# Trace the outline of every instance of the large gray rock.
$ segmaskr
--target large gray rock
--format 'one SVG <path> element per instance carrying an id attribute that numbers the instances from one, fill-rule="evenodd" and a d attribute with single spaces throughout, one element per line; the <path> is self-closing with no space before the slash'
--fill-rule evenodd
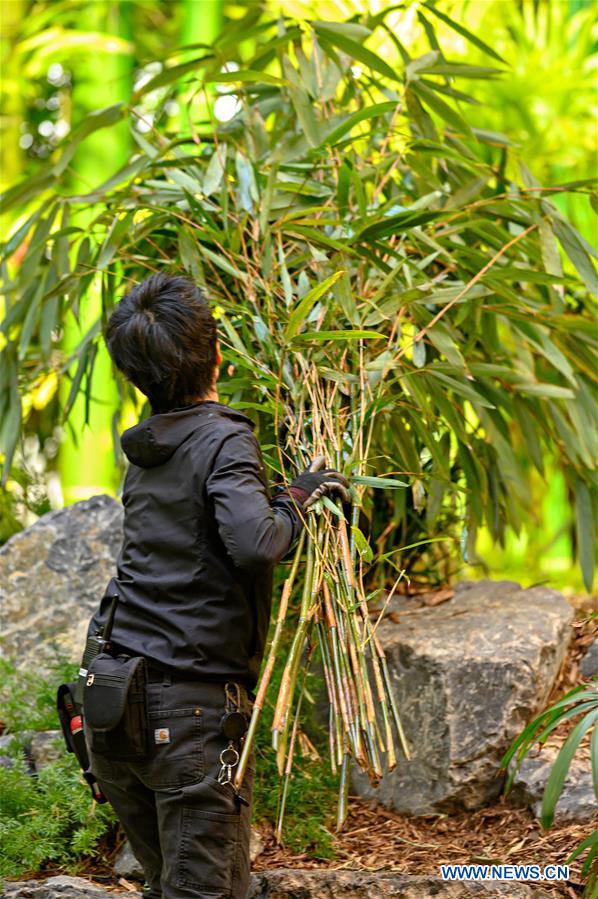
<path id="1" fill-rule="evenodd" d="M 410 761 L 401 758 L 394 772 L 385 773 L 379 786 L 374 788 L 363 774 L 353 772 L 353 786 L 360 796 L 374 799 L 399 812 L 422 814 L 480 807 L 499 796 L 503 780 L 499 773 L 500 759 L 512 740 L 546 701 L 568 646 L 573 610 L 560 593 L 542 586 L 524 590 L 512 582 L 481 582 L 460 585 L 454 598 L 438 606 L 400 613 L 399 624 L 385 619 L 378 628 L 378 636 L 385 651 L 412 757 Z"/>
<path id="2" fill-rule="evenodd" d="M 574 758 L 571 765 L 555 810 L 555 820 L 556 824 L 573 823 L 581 823 L 598 818 L 598 806 L 593 786 L 591 763 L 590 759 L 578 759 Z M 535 815 L 540 819 L 543 793 L 554 761 L 557 753 L 542 752 L 528 755 L 523 760 L 513 782 L 513 786 L 509 795 L 512 802 L 531 808 Z"/>
<path id="3" fill-rule="evenodd" d="M 118 854 L 115 860 L 114 867 L 115 876 L 127 878 L 131 877 L 138 880 L 145 880 L 142 866 L 134 854 L 130 844 L 128 840 L 126 840 Z"/>
<path id="4" fill-rule="evenodd" d="M 590 645 L 586 653 L 581 661 L 580 670 L 583 677 L 587 679 L 598 677 L 598 639 L 595 639 Z"/>
<path id="5" fill-rule="evenodd" d="M 261 872 L 252 876 L 248 899 L 370 899 L 375 896 L 379 899 L 552 899 L 556 893 L 549 893 L 537 885 L 509 882 L 467 882 L 459 883 L 445 882 L 431 875 L 413 876 L 390 873 L 374 873 L 358 871 L 292 870 L 285 869 Z M 140 899 L 141 894 L 136 892 L 118 893 L 105 890 L 79 877 L 53 877 L 46 881 L 30 881 L 5 884 L 4 896 L 8 899 L 108 899 L 115 896 L 125 896 L 129 899 Z"/>
<path id="6" fill-rule="evenodd" d="M 9 899 L 106 899 L 119 896 L 129 899 L 141 899 L 141 893 L 126 891 L 109 891 L 81 877 L 75 877 L 60 875 L 44 881 L 36 880 L 13 882 L 5 882 L 3 891 L 0 895 Z"/>
<path id="7" fill-rule="evenodd" d="M 449 882 L 430 875 L 413 876 L 386 872 L 373 873 L 360 871 L 290 870 L 263 871 L 253 876 L 248 899 L 373 899 L 474 899 L 547 899 L 553 895 L 534 885 L 491 882 Z"/>
<path id="8" fill-rule="evenodd" d="M 62 656 L 78 662 L 83 648 L 87 623 L 115 569 L 115 560 L 121 544 L 123 511 L 121 504 L 107 496 L 97 496 L 41 517 L 34 525 L 15 535 L 0 548 L 0 604 L 2 608 L 3 624 L 0 650 L 5 657 L 14 659 L 24 666 L 52 660 L 57 652 Z"/>
<path id="9" fill-rule="evenodd" d="M 59 759 L 65 754 L 65 745 L 62 731 L 56 730 L 44 731 L 34 732 L 31 737 L 29 752 L 30 757 L 36 771 L 40 771 L 44 767 L 50 763 Z"/>

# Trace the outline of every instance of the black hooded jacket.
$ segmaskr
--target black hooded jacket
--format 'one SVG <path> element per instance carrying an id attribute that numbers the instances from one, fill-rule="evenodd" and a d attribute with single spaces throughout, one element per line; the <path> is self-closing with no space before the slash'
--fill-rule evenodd
<path id="1" fill-rule="evenodd" d="M 163 414 L 154 415 L 122 434 L 121 445 L 130 462 L 123 491 L 124 519 L 124 540 L 117 564 L 117 575 L 109 582 L 101 603 L 89 626 L 93 634 L 106 619 L 111 596 L 119 595 L 111 638 L 117 649 L 146 657 L 151 664 L 191 679 L 240 680 L 251 690 L 257 682 L 270 618 L 273 566 L 288 552 L 303 526 L 291 498 L 284 494 L 271 501 L 261 455 L 250 418 L 217 402 L 207 401 Z"/>

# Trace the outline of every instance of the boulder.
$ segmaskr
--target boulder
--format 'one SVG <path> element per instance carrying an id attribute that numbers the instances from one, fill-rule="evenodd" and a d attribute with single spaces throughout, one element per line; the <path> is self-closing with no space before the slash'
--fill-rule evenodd
<path id="1" fill-rule="evenodd" d="M 252 826 L 250 836 L 250 860 L 252 864 L 263 851 L 265 847 L 263 837 L 258 829 Z"/>
<path id="2" fill-rule="evenodd" d="M 545 899 L 549 899 L 552 894 L 534 885 L 510 882 L 448 882 L 431 875 L 412 876 L 388 872 L 369 872 L 345 870 L 285 870 L 263 871 L 253 876 L 247 899 L 373 899 L 470 899 Z"/>
<path id="3" fill-rule="evenodd" d="M 31 736 L 31 740 L 29 746 L 29 756 L 35 767 L 35 771 L 39 771 L 44 767 L 51 762 L 56 761 L 64 755 L 66 750 L 62 731 L 57 730 L 34 732 Z"/>
<path id="4" fill-rule="evenodd" d="M 386 872 L 338 871 L 293 869 L 283 869 L 261 872 L 252 876 L 247 899 L 370 899 L 375 896 L 379 899 L 552 899 L 556 893 L 550 893 L 535 884 L 508 882 L 445 882 L 431 875 L 413 876 Z M 61 876 L 42 881 L 6 882 L 3 896 L 7 899 L 109 899 L 116 896 L 125 896 L 129 899 L 141 899 L 141 893 L 108 891 L 82 878 Z"/>
<path id="5" fill-rule="evenodd" d="M 103 494 L 44 515 L 32 526 L 10 538 L 0 549 L 0 605 L 3 611 L 3 632 L 0 641 L 0 650 L 3 656 L 28 666 L 49 663 L 58 655 L 78 662 L 83 648 L 88 620 L 95 609 L 115 568 L 115 563 L 122 537 L 123 505 Z"/>
<path id="6" fill-rule="evenodd" d="M 571 765 L 555 810 L 555 824 L 582 823 L 598 818 L 598 806 L 593 786 L 591 763 L 590 759 L 574 758 Z M 510 800 L 514 803 L 528 807 L 540 818 L 543 793 L 557 752 L 529 753 L 524 759 L 513 781 L 513 786 L 509 794 Z"/>
<path id="7" fill-rule="evenodd" d="M 7 768 L 12 768 L 14 765 L 14 756 L 15 746 L 19 744 L 14 734 L 2 734 L 0 737 L 0 767 Z"/>
<path id="8" fill-rule="evenodd" d="M 114 868 L 114 872 L 117 877 L 132 878 L 143 881 L 145 879 L 143 869 L 140 863 L 135 856 L 128 840 L 126 840 L 115 859 Z"/>
<path id="9" fill-rule="evenodd" d="M 595 639 L 590 645 L 586 653 L 581 660 L 580 671 L 583 678 L 588 679 L 598 677 L 598 639 Z"/>
<path id="10" fill-rule="evenodd" d="M 15 882 L 5 882 L 3 891 L 1 895 L 7 899 L 108 899 L 119 896 L 129 899 L 141 899 L 141 893 L 126 891 L 110 891 L 81 877 L 62 876 L 52 877 L 44 881 L 34 880 Z"/>
<path id="11" fill-rule="evenodd" d="M 394 772 L 385 772 L 380 784 L 375 788 L 362 773 L 353 771 L 353 788 L 363 798 L 374 799 L 399 812 L 418 815 L 478 808 L 497 798 L 504 782 L 499 770 L 501 758 L 515 736 L 546 702 L 568 646 L 573 610 L 561 594 L 546 587 L 523 589 L 513 582 L 483 582 L 459 584 L 452 599 L 439 605 L 400 612 L 398 623 L 385 618 L 376 631 L 387 656 L 387 661 L 412 758 L 408 761 L 401 757 Z"/>

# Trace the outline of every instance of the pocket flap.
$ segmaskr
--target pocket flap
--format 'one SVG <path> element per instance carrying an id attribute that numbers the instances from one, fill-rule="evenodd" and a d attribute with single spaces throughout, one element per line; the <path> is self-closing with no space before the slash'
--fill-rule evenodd
<path id="1" fill-rule="evenodd" d="M 98 732 L 106 732 L 114 729 L 122 718 L 129 694 L 134 692 L 137 685 L 141 688 L 145 681 L 145 659 L 141 657 L 120 657 L 114 658 L 106 654 L 99 654 L 89 666 L 83 694 L 83 705 L 85 720 L 90 728 Z"/>

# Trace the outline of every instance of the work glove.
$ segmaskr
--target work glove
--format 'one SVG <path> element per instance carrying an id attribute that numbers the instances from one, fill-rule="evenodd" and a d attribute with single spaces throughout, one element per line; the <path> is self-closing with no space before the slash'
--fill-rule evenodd
<path id="1" fill-rule="evenodd" d="M 339 472 L 334 469 L 323 469 L 325 461 L 324 456 L 317 456 L 307 470 L 297 477 L 289 486 L 288 493 L 306 510 L 325 495 L 338 495 L 344 503 L 351 503 L 348 480 Z"/>

